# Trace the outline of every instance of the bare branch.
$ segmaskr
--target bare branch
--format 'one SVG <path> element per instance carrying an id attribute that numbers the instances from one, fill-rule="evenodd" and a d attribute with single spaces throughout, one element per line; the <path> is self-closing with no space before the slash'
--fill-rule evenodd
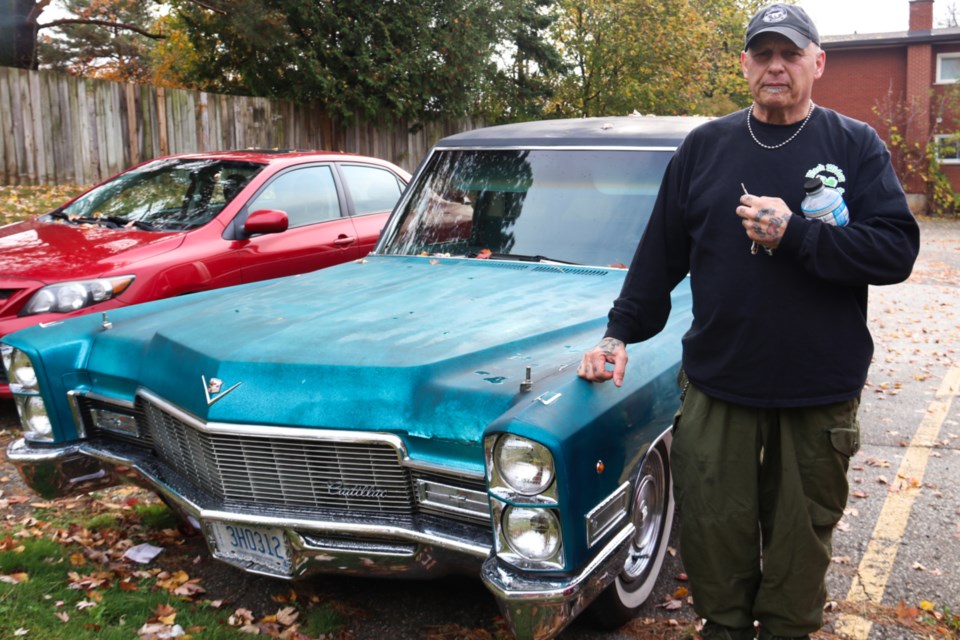
<path id="1" fill-rule="evenodd" d="M 152 39 L 165 39 L 167 35 L 156 33 L 152 33 L 137 26 L 128 24 L 105 20 L 93 19 L 61 19 L 37 25 L 38 30 L 41 29 L 57 27 L 70 24 L 82 24 L 95 25 L 107 27 L 118 28 L 131 31 Z"/>

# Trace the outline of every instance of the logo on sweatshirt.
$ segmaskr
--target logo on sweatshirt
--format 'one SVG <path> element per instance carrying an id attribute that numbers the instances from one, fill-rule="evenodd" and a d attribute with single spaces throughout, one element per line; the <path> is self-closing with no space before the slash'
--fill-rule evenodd
<path id="1" fill-rule="evenodd" d="M 831 163 L 825 164 L 821 163 L 807 172 L 804 177 L 808 179 L 818 177 L 824 185 L 837 189 L 842 195 L 845 191 L 845 187 L 841 185 L 847 180 L 842 169 L 836 165 Z"/>

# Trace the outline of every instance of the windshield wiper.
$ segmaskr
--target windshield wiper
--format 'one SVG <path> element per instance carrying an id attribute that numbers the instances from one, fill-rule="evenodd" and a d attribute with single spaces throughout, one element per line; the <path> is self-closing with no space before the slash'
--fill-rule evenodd
<path id="1" fill-rule="evenodd" d="M 94 220 L 99 223 L 109 223 L 105 225 L 111 228 L 127 228 L 132 227 L 143 230 L 150 231 L 158 231 L 157 227 L 151 223 L 137 219 L 131 220 L 118 216 L 111 215 L 99 216 Z"/>
<path id="2" fill-rule="evenodd" d="M 161 228 L 152 223 L 137 219 L 127 223 L 132 224 L 135 228 L 147 231 L 157 231 Z"/>
<path id="3" fill-rule="evenodd" d="M 491 253 L 487 257 L 488 259 L 509 260 L 525 262 L 531 262 L 557 264 L 579 266 L 579 263 L 552 258 L 542 255 L 528 255 L 518 254 L 496 253 Z M 466 255 L 472 258 L 478 257 L 478 253 L 474 252 Z"/>
<path id="4" fill-rule="evenodd" d="M 140 220 L 130 220 L 117 216 L 110 215 L 106 216 L 71 216 L 63 211 L 62 207 L 45 215 L 53 219 L 63 220 L 72 224 L 95 224 L 112 228 L 125 228 L 131 226 L 142 230 L 151 231 L 157 231 L 160 229 L 154 224 Z"/>

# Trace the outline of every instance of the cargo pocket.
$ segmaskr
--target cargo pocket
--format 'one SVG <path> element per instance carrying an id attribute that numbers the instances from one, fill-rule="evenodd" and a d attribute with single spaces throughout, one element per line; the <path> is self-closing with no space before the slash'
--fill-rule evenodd
<path id="1" fill-rule="evenodd" d="M 859 425 L 854 428 L 838 428 L 830 429 L 829 432 L 831 443 L 834 449 L 839 453 L 850 459 L 859 451 L 860 445 L 860 438 Z"/>
<path id="2" fill-rule="evenodd" d="M 859 405 L 859 398 L 843 404 L 838 407 L 834 422 L 837 426 L 828 430 L 831 443 L 834 449 L 849 460 L 860 450 L 860 428 L 857 413 Z"/>

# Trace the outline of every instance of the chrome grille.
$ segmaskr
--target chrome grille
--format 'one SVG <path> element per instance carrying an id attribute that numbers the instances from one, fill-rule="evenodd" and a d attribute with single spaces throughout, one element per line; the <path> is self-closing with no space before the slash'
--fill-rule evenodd
<path id="1" fill-rule="evenodd" d="M 389 443 L 358 443 L 324 440 L 212 433 L 198 430 L 155 404 L 141 399 L 137 401 L 145 416 L 144 435 L 151 441 L 158 457 L 188 480 L 209 493 L 224 500 L 255 504 L 260 508 L 334 509 L 355 512 L 406 514 L 414 512 L 415 502 L 408 473 L 400 463 L 399 451 Z"/>

